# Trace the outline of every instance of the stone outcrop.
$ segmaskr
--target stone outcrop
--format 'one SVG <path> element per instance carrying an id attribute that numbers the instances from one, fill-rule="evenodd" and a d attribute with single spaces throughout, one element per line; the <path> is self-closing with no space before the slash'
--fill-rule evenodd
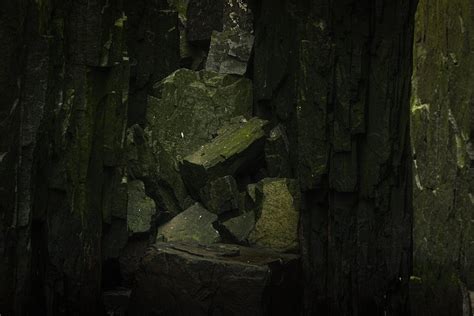
<path id="1" fill-rule="evenodd" d="M 294 255 L 284 255 L 265 250 L 259 250 L 231 245 L 219 244 L 208 246 L 202 246 L 174 243 L 157 243 L 148 251 L 143 260 L 137 277 L 138 281 L 131 298 L 131 315 L 197 315 L 290 315 L 298 312 L 300 294 L 297 283 L 298 273 L 298 257 Z"/>
<path id="2" fill-rule="evenodd" d="M 221 126 L 235 116 L 243 115 L 248 118 L 252 112 L 252 93 L 251 82 L 247 79 L 229 75 L 221 75 L 216 73 L 204 71 L 197 72 L 186 69 L 180 69 L 155 85 L 153 95 L 148 97 L 147 114 L 147 125 L 152 135 L 151 142 L 159 142 L 168 153 L 179 160 L 198 149 L 213 138 Z"/>

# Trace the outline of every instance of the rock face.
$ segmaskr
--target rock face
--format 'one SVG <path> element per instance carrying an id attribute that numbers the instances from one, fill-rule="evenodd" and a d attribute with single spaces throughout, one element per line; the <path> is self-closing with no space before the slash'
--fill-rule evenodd
<path id="1" fill-rule="evenodd" d="M 187 13 L 187 39 L 190 41 L 202 41 L 209 40 L 213 31 L 222 31 L 223 28 L 224 0 L 190 0 L 188 4 Z"/>
<path id="2" fill-rule="evenodd" d="M 138 282 L 131 299 L 131 315 L 227 315 L 231 316 L 246 315 L 291 315 L 299 312 L 300 293 L 296 281 L 298 273 L 298 256 L 277 254 L 269 251 L 219 244 L 206 247 L 172 243 L 157 243 L 144 257 L 138 277 Z"/>
<path id="3" fill-rule="evenodd" d="M 213 227 L 213 223 L 217 221 L 217 216 L 209 212 L 197 203 L 192 206 L 175 217 L 167 223 L 158 228 L 158 240 L 162 240 L 170 242 L 193 242 L 201 244 L 212 244 L 220 241 L 220 236 L 218 231 Z"/>
<path id="4" fill-rule="evenodd" d="M 221 75 L 211 72 L 204 71 L 196 72 L 185 69 L 180 69 L 169 76 L 155 86 L 153 94 L 148 100 L 147 118 L 148 126 L 152 133 L 152 142 L 156 141 L 160 143 L 166 151 L 179 160 L 198 149 L 202 145 L 208 142 L 214 137 L 221 126 L 232 117 L 242 115 L 248 118 L 252 111 L 252 93 L 251 82 L 247 79 L 229 75 Z"/>
<path id="5" fill-rule="evenodd" d="M 216 214 L 221 214 L 230 211 L 239 209 L 239 202 L 240 196 L 235 179 L 231 176 L 226 176 L 224 177 L 218 178 L 209 182 L 206 186 L 201 189 L 200 193 L 201 199 L 209 211 Z"/>
<path id="6" fill-rule="evenodd" d="M 278 126 L 272 129 L 268 138 L 265 144 L 265 159 L 269 177 L 275 177 L 286 178 L 291 177 L 290 148 L 289 140 L 284 128 L 282 125 L 278 125 Z"/>
<path id="7" fill-rule="evenodd" d="M 470 288 L 474 288 L 474 194 L 474 108 L 472 102 L 474 95 L 471 85 L 474 75 L 470 70 L 474 65 L 474 56 L 469 52 L 474 42 L 474 24 L 472 18 L 474 3 L 465 0 L 445 1 L 434 7 L 429 1 L 420 0 L 416 17 L 411 114 L 411 137 L 414 159 L 414 183 L 413 194 L 414 216 L 413 238 L 414 246 L 414 273 L 423 279 L 427 293 L 435 293 L 427 303 L 433 310 L 433 315 L 459 315 L 457 308 L 452 299 L 446 299 L 445 292 L 455 293 L 454 284 L 441 282 L 445 275 L 454 275 Z M 441 30 L 446 35 L 440 36 Z"/>
<path id="8" fill-rule="evenodd" d="M 143 182 L 139 180 L 135 180 L 128 183 L 128 199 L 127 218 L 128 230 L 130 234 L 145 233 L 150 231 L 152 224 L 152 220 L 156 213 L 156 207 L 154 201 L 145 194 L 145 187 Z"/>
<path id="9" fill-rule="evenodd" d="M 180 169 L 184 179 L 192 193 L 196 194 L 205 186 L 207 182 L 229 174 L 234 175 L 246 168 L 249 168 L 258 161 L 259 157 L 262 157 L 263 146 L 265 138 L 265 128 L 268 122 L 257 118 L 252 119 L 233 126 L 225 131 L 210 142 L 204 145 L 196 151 L 185 158 L 183 161 Z"/>
<path id="10" fill-rule="evenodd" d="M 254 230 L 250 235 L 250 243 L 259 246 L 266 247 L 282 251 L 287 251 L 298 252 L 298 232 L 299 216 L 301 204 L 299 189 L 295 180 L 285 179 L 273 179 L 269 178 L 261 181 L 256 188 L 257 202 L 259 209 L 259 215 Z"/>

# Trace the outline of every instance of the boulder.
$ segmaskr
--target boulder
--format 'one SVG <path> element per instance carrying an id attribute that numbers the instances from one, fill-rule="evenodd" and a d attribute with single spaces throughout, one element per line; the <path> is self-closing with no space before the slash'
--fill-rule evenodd
<path id="1" fill-rule="evenodd" d="M 128 230 L 130 235 L 136 234 L 147 233 L 150 231 L 152 224 L 152 220 L 156 212 L 155 202 L 145 194 L 145 187 L 143 182 L 139 180 L 135 180 L 128 183 L 128 196 L 127 219 Z"/>
<path id="2" fill-rule="evenodd" d="M 255 213 L 251 211 L 229 219 L 220 224 L 219 227 L 222 236 L 228 239 L 232 242 L 239 244 L 248 244 L 248 238 L 250 234 L 255 227 Z"/>
<path id="3" fill-rule="evenodd" d="M 296 180 L 272 178 L 268 178 L 259 182 L 256 188 L 256 195 L 259 212 L 258 219 L 255 225 L 255 228 L 250 235 L 249 240 L 251 244 L 259 246 L 266 247 L 285 252 L 298 252 L 298 231 L 300 204 L 300 193 Z"/>
<path id="4" fill-rule="evenodd" d="M 254 166 L 258 165 L 260 160 L 263 156 L 263 147 L 265 139 L 265 129 L 268 123 L 267 121 L 255 118 L 248 121 L 244 121 L 237 125 L 233 124 L 232 128 L 226 129 L 224 133 L 219 135 L 210 142 L 204 145 L 183 160 L 180 168 L 183 178 L 189 189 L 191 194 L 198 194 L 201 188 L 205 186 L 208 182 L 226 175 L 235 175 L 245 170 L 248 171 Z"/>
<path id="5" fill-rule="evenodd" d="M 265 145 L 265 159 L 268 173 L 269 177 L 280 178 L 286 178 L 291 176 L 290 151 L 289 145 L 289 141 L 284 128 L 282 125 L 278 125 L 278 126 L 272 129 L 268 138 Z"/>
<path id="6" fill-rule="evenodd" d="M 129 177 L 142 180 L 145 184 L 147 194 L 154 199 L 159 211 L 158 216 L 161 219 L 166 220 L 175 216 L 194 203 L 189 196 L 179 173 L 176 161 L 170 154 L 165 151 L 159 142 L 151 140 L 150 129 L 143 130 L 140 126 L 134 125 L 128 130 L 127 139 L 127 169 Z"/>
<path id="7" fill-rule="evenodd" d="M 223 75 L 212 72 L 204 71 L 197 72 L 181 68 L 154 86 L 153 95 L 149 96 L 147 110 L 147 125 L 151 132 L 152 142 L 159 142 L 171 156 L 179 160 L 196 150 L 216 136 L 218 129 L 233 117 L 242 115 L 248 118 L 251 114 L 253 101 L 252 92 L 252 84 L 250 80 L 231 75 Z"/>
<path id="8" fill-rule="evenodd" d="M 175 217 L 171 220 L 158 228 L 157 240 L 160 240 L 172 242 L 193 242 L 201 244 L 208 244 L 220 242 L 220 236 L 218 231 L 213 227 L 213 223 L 217 221 L 217 216 L 209 212 L 198 203 L 195 204 Z"/>
<path id="9" fill-rule="evenodd" d="M 299 261 L 296 255 L 279 254 L 271 251 L 231 245 L 219 244 L 204 246 L 174 243 L 157 243 L 144 256 L 137 277 L 137 283 L 132 293 L 130 315 L 192 315 L 196 316 L 219 315 L 237 316 L 242 315 L 298 315 L 301 295 L 298 285 Z"/>
<path id="10" fill-rule="evenodd" d="M 239 203 L 240 195 L 238 189 L 237 184 L 235 180 L 232 176 L 225 176 L 211 181 L 204 187 L 200 191 L 201 200 L 209 211 L 218 215 L 227 212 L 239 209 Z"/>

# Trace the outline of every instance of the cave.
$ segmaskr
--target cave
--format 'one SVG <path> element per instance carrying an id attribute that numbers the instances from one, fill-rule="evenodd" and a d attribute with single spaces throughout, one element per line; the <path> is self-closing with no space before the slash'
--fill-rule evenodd
<path id="1" fill-rule="evenodd" d="M 6 0 L 0 3 L 0 186 L 0 316 L 86 315 L 131 316 L 361 315 L 474 316 L 474 26 L 474 2 L 467 0 Z"/>

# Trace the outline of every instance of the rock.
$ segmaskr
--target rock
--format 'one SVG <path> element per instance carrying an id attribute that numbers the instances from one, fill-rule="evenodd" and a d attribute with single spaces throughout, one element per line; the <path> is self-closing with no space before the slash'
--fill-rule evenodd
<path id="1" fill-rule="evenodd" d="M 289 141 L 284 128 L 282 125 L 278 125 L 278 126 L 271 130 L 270 135 L 265 144 L 265 159 L 269 177 L 280 178 L 287 178 L 291 177 L 291 169 L 289 153 L 290 153 L 289 145 Z"/>
<path id="2" fill-rule="evenodd" d="M 149 96 L 148 102 L 147 117 L 148 126 L 151 130 L 152 140 L 159 142 L 168 153 L 179 160 L 198 149 L 202 145 L 208 142 L 216 135 L 217 131 L 222 125 L 233 117 L 242 115 L 248 118 L 252 110 L 252 84 L 250 80 L 230 75 L 221 75 L 213 72 L 203 71 L 197 72 L 186 69 L 180 69 L 166 78 L 154 87 L 153 96 Z"/>
<path id="3" fill-rule="evenodd" d="M 134 125 L 128 130 L 127 139 L 127 157 L 128 175 L 132 178 L 141 180 L 145 183 L 147 194 L 153 198 L 160 212 L 158 214 L 159 218 L 165 220 L 169 219 L 175 216 L 194 203 L 189 196 L 179 173 L 176 162 L 171 155 L 166 152 L 158 141 L 150 141 L 151 137 L 149 129 L 143 130 L 139 125 Z"/>
<path id="4" fill-rule="evenodd" d="M 249 238 L 251 244 L 259 246 L 271 248 L 280 251 L 289 252 L 298 251 L 298 230 L 300 203 L 300 194 L 299 189 L 295 180 L 271 178 L 267 178 L 258 183 L 256 191 L 258 205 L 260 213 L 254 229 Z"/>
<path id="5" fill-rule="evenodd" d="M 218 231 L 213 227 L 213 223 L 217 221 L 217 216 L 209 212 L 198 203 L 197 203 L 192 206 L 175 217 L 167 223 L 158 228 L 158 236 L 157 240 L 162 240 L 170 242 L 193 242 L 201 244 L 208 244 L 220 242 L 220 236 Z"/>
<path id="6" fill-rule="evenodd" d="M 265 136 L 265 128 L 269 122 L 256 118 L 252 118 L 251 120 L 240 123 L 239 125 L 227 130 L 222 134 L 218 136 L 209 143 L 203 146 L 183 160 L 180 169 L 184 180 L 190 190 L 190 194 L 198 194 L 200 190 L 208 182 L 226 175 L 235 175 L 240 171 L 247 170 L 258 164 L 259 160 L 263 155 L 263 147 Z"/>
<path id="7" fill-rule="evenodd" d="M 206 207 L 209 211 L 218 215 L 230 211 L 239 209 L 239 203 L 240 195 L 238 189 L 237 184 L 235 180 L 232 176 L 225 176 L 214 180 L 209 182 L 206 186 L 202 188 L 200 193 L 201 199 Z"/>
<path id="8" fill-rule="evenodd" d="M 241 32 L 234 30 L 228 30 L 221 32 L 213 32 L 211 40 L 210 48 L 206 64 L 206 70 L 213 71 L 223 74 L 232 74 L 243 75 L 247 72 L 247 67 L 250 57 L 254 41 L 254 37 L 252 34 Z"/>
<path id="9" fill-rule="evenodd" d="M 135 180 L 128 183 L 128 209 L 127 218 L 128 230 L 131 235 L 139 233 L 147 233 L 150 231 L 153 217 L 156 212 L 155 202 L 145 194 L 145 187 L 143 182 L 139 180 Z"/>
<path id="10" fill-rule="evenodd" d="M 104 261 L 111 258 L 118 258 L 122 249 L 126 246 L 129 234 L 128 229 L 127 220 L 122 219 L 118 218 L 113 218 L 110 225 L 104 225 L 102 236 L 102 257 Z"/>
<path id="11" fill-rule="evenodd" d="M 124 289 L 118 289 L 106 291 L 103 294 L 103 302 L 105 310 L 108 315 L 119 316 L 123 316 L 127 315 L 128 306 L 131 294 L 131 290 L 123 288 Z"/>
<path id="12" fill-rule="evenodd" d="M 119 258 L 119 262 L 120 272 L 122 280 L 122 285 L 131 288 L 134 286 L 136 279 L 136 274 L 138 270 L 140 261 L 145 254 L 149 244 L 148 240 L 137 239 L 135 240 L 131 240 L 127 243 L 126 247 L 122 250 Z"/>
<path id="13" fill-rule="evenodd" d="M 204 41 L 209 40 L 213 30 L 222 31 L 223 28 L 224 0 L 190 0 L 188 4 L 187 13 L 187 39 L 190 41 Z"/>
<path id="14" fill-rule="evenodd" d="M 248 244 L 248 238 L 255 226 L 255 213 L 251 211 L 225 221 L 219 226 L 222 236 L 227 237 L 231 241 L 240 244 Z"/>
<path id="15" fill-rule="evenodd" d="M 131 315 L 227 315 L 231 316 L 244 315 L 289 315 L 298 314 L 301 294 L 297 284 L 299 263 L 298 256 L 279 254 L 266 250 L 220 244 L 205 246 L 170 243 L 157 243 L 147 253 L 142 262 L 137 279 L 137 284 L 133 291 L 131 301 Z"/>

